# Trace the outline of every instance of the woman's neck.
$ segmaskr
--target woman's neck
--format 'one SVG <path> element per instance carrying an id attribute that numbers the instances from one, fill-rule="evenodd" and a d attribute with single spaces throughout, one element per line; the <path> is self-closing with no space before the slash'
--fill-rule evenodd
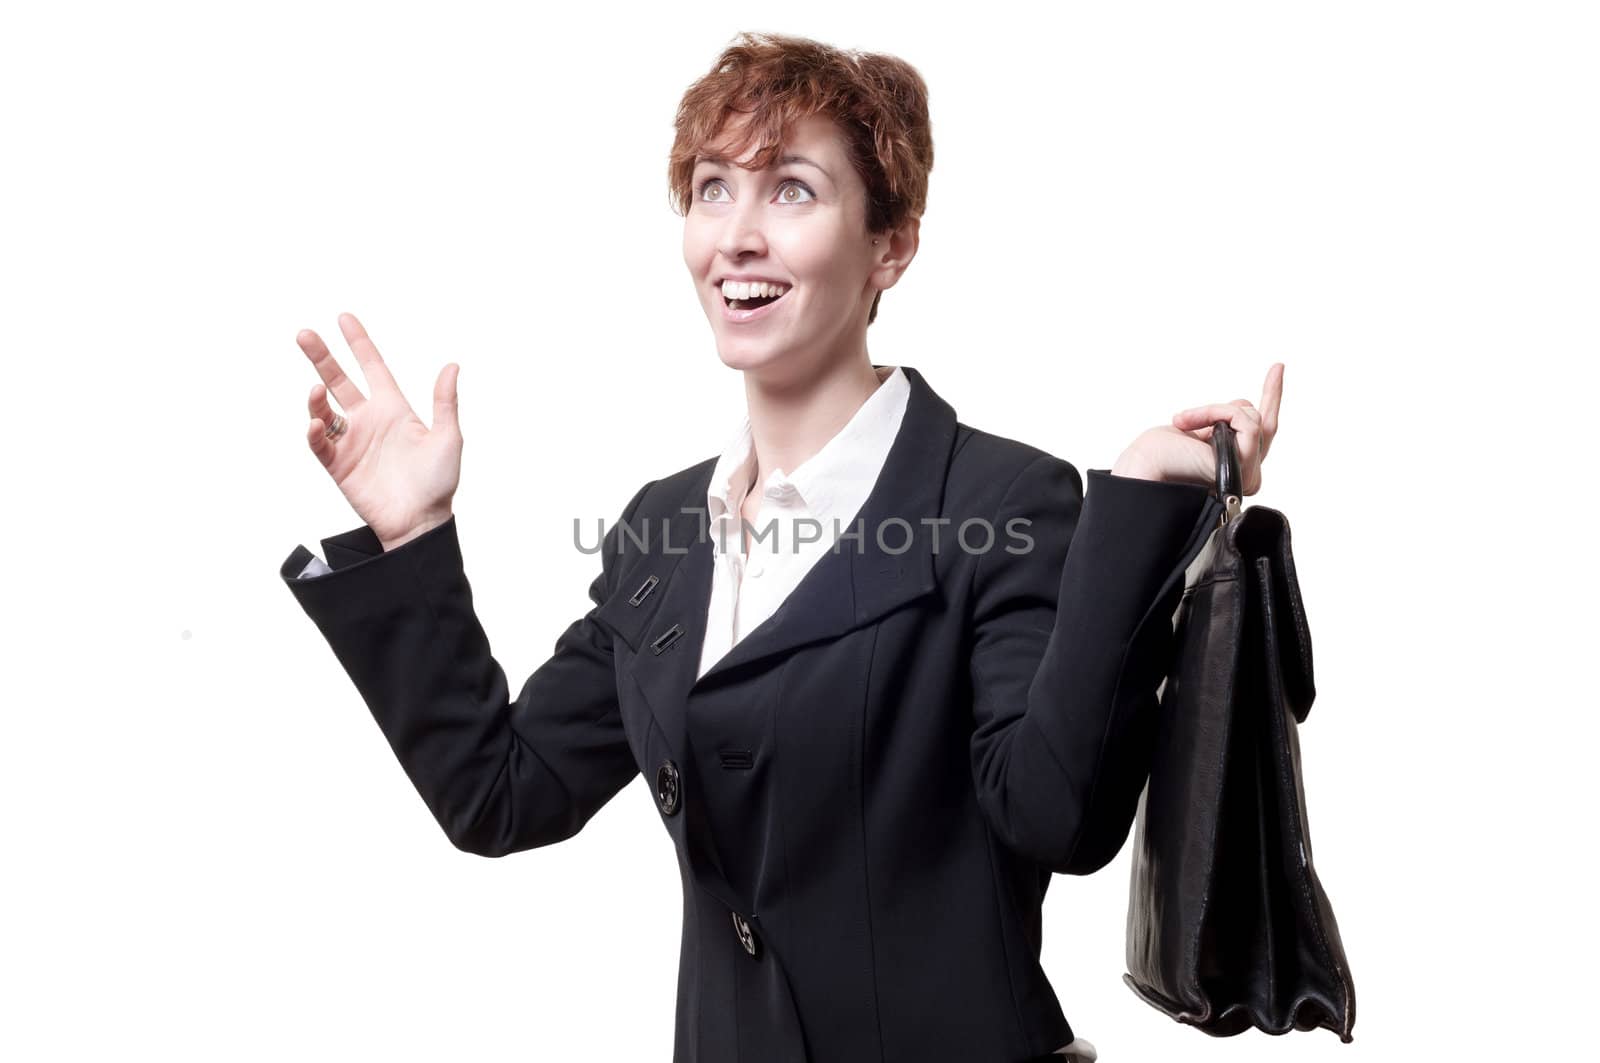
<path id="1" fill-rule="evenodd" d="M 780 388 L 766 387 L 753 373 L 745 373 L 746 392 L 753 446 L 757 460 L 755 485 L 763 484 L 775 468 L 790 473 L 822 448 L 847 423 L 882 382 L 865 351 L 860 355 L 805 380 L 800 386 Z"/>

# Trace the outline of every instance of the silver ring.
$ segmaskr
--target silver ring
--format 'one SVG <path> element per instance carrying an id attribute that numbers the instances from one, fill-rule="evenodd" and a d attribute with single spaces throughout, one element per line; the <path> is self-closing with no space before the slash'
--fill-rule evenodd
<path id="1" fill-rule="evenodd" d="M 347 421 L 342 415 L 335 413 L 331 422 L 325 429 L 325 438 L 329 440 L 334 440 L 343 434 L 347 427 Z"/>

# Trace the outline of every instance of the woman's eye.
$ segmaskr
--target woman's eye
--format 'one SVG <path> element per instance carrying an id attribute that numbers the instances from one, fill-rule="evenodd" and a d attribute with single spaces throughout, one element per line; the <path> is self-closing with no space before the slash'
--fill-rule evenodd
<path id="1" fill-rule="evenodd" d="M 814 194 L 810 189 L 797 179 L 789 179 L 780 187 L 779 198 L 781 202 L 792 203 L 806 202 L 810 200 L 795 198 L 790 198 L 787 194 L 790 189 L 802 192 L 814 199 Z"/>
<path id="2" fill-rule="evenodd" d="M 790 178 L 780 185 L 778 196 L 780 202 L 791 204 L 808 202 L 815 198 L 814 193 L 801 180 Z M 704 202 L 725 202 L 727 197 L 725 188 L 719 188 L 723 183 L 721 178 L 712 177 L 704 180 L 697 187 L 697 197 Z M 805 198 L 797 195 L 791 195 L 791 190 L 803 194 Z"/>

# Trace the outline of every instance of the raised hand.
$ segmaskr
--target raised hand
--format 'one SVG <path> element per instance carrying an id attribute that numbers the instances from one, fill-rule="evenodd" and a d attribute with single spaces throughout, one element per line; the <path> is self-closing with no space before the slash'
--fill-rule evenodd
<path id="1" fill-rule="evenodd" d="M 457 363 L 445 364 L 435 383 L 432 428 L 422 423 L 407 402 L 368 335 L 353 314 L 340 314 L 340 327 L 372 394 L 366 397 L 346 375 L 316 331 L 304 329 L 296 340 L 322 380 L 311 388 L 308 405 L 311 418 L 306 441 L 359 517 L 373 530 L 387 551 L 448 520 L 459 479 L 462 442 L 457 415 Z M 330 392 L 343 412 L 344 425 L 331 439 L 326 430 L 338 417 L 327 400 Z"/>
<path id="2" fill-rule="evenodd" d="M 1213 423 L 1226 420 L 1235 431 L 1243 494 L 1250 495 L 1260 490 L 1262 463 L 1277 431 L 1284 365 L 1280 362 L 1269 366 L 1259 409 L 1243 398 L 1226 403 L 1201 405 L 1175 414 L 1169 424 L 1148 429 L 1122 452 L 1111 472 L 1151 479 L 1214 485 L 1216 481 L 1216 459 L 1210 440 Z"/>

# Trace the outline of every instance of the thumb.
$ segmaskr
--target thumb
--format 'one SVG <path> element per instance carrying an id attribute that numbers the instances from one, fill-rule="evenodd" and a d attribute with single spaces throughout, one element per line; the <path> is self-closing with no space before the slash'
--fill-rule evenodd
<path id="1" fill-rule="evenodd" d="M 437 430 L 443 427 L 454 434 L 459 434 L 457 380 L 459 366 L 454 362 L 446 364 L 437 378 L 434 394 L 434 411 L 432 429 Z"/>

